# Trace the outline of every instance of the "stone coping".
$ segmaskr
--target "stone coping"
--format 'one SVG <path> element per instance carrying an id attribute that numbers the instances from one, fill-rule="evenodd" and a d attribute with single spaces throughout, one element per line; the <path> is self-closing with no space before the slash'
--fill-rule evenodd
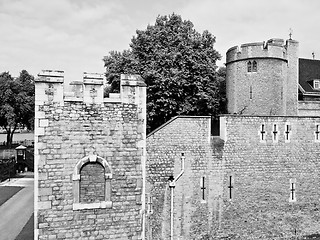
<path id="1" fill-rule="evenodd" d="M 320 118 L 320 116 L 299 116 L 297 115 L 293 116 L 277 115 L 269 116 L 271 115 L 245 115 L 229 114 L 221 114 L 223 115 L 219 115 L 219 117 L 234 117 L 251 118 Z"/>
<path id="2" fill-rule="evenodd" d="M 112 201 L 100 201 L 102 202 L 86 203 L 73 203 L 73 210 L 77 210 L 92 209 L 101 209 L 112 208 Z"/>
<path id="3" fill-rule="evenodd" d="M 175 120 L 175 119 L 180 118 L 211 118 L 211 116 L 191 116 L 183 115 L 179 115 L 177 116 L 176 116 L 172 118 L 168 121 L 163 124 L 148 134 L 146 137 L 147 138 L 154 134 L 155 133 L 160 130 L 167 125 Z"/>

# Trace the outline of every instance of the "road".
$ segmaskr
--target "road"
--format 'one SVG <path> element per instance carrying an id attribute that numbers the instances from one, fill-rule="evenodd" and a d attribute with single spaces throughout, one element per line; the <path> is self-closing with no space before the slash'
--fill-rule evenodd
<path id="1" fill-rule="evenodd" d="M 2 205 L 0 207 L 0 240 L 14 240 L 18 235 L 33 213 L 34 207 L 33 201 L 34 197 L 33 195 L 34 191 L 34 178 L 13 178 L 0 186 L 20 186 L 25 187 Z"/>

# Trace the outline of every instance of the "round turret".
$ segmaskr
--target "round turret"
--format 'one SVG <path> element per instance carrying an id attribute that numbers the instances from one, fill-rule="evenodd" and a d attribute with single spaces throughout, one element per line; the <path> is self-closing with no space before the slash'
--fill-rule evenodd
<path id="1" fill-rule="evenodd" d="M 296 107 L 290 105 L 295 103 L 289 103 L 290 107 L 288 107 L 288 101 L 293 101 L 297 97 L 293 94 L 297 91 L 297 63 L 297 47 L 298 45 L 296 41 L 288 40 L 285 45 L 283 39 L 271 39 L 266 42 L 250 43 L 244 44 L 239 47 L 233 47 L 228 50 L 226 63 L 227 69 L 227 75 L 226 79 L 227 89 L 228 109 L 229 113 L 252 115 L 296 115 Z"/>

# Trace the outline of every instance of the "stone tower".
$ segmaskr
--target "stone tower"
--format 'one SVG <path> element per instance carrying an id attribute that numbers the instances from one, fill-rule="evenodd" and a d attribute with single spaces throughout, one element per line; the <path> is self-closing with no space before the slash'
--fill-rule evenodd
<path id="1" fill-rule="evenodd" d="M 103 98 L 103 75 L 85 73 L 82 81 L 71 82 L 73 92 L 64 92 L 64 71 L 43 71 L 36 80 L 35 87 L 35 230 L 35 239 L 144 239 L 145 173 L 146 149 L 146 86 L 142 79 L 136 75 L 121 75 L 121 94 L 111 94 L 110 98 Z"/>
<path id="2" fill-rule="evenodd" d="M 228 112 L 232 114 L 257 115 L 278 115 L 293 116 L 297 115 L 298 90 L 298 42 L 290 39 L 285 42 L 281 39 L 271 39 L 266 42 L 252 43 L 243 44 L 239 47 L 237 46 L 230 48 L 227 52 L 226 67 L 227 65 L 227 75 L 226 80 L 227 88 Z"/>

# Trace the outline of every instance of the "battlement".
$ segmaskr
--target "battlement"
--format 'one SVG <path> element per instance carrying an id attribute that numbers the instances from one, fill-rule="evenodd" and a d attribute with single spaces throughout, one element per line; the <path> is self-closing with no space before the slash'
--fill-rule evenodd
<path id="1" fill-rule="evenodd" d="M 35 195 L 35 239 L 47 239 L 49 235 L 54 239 L 72 240 L 89 236 L 98 236 L 102 239 L 145 239 L 143 229 L 145 214 L 146 145 L 146 85 L 141 77 L 137 75 L 121 75 L 120 94 L 112 93 L 108 99 L 103 97 L 104 81 L 104 74 L 84 72 L 82 79 L 68 83 L 64 81 L 64 72 L 47 70 L 41 72 L 35 82 L 35 145 L 34 149 Z M 87 219 L 89 215 L 98 221 L 94 222 L 82 221 L 69 221 L 76 218 Z M 116 225 L 114 221 L 105 222 L 105 219 L 111 219 L 115 216 L 119 216 Z M 53 224 L 42 224 L 51 222 L 52 218 L 59 219 Z M 55 201 L 63 195 L 64 201 Z M 130 219 L 123 214 L 123 211 L 130 215 Z M 117 226 L 116 232 L 113 227 Z"/>
<path id="2" fill-rule="evenodd" d="M 228 64 L 237 61 L 249 59 L 254 58 L 266 58 L 277 59 L 287 61 L 288 49 L 288 45 L 294 45 L 299 42 L 292 40 L 287 40 L 286 43 L 283 39 L 273 38 L 263 42 L 249 43 L 243 44 L 239 47 L 240 46 L 235 46 L 231 48 L 227 51 L 226 63 Z"/>
<path id="3" fill-rule="evenodd" d="M 100 73 L 92 73 L 84 72 L 82 80 L 70 82 L 69 87 L 65 87 L 64 76 L 64 71 L 54 70 L 44 70 L 38 74 L 38 78 L 35 79 L 36 96 L 35 97 L 36 105 L 41 105 L 47 102 L 55 102 L 63 104 L 65 102 L 82 102 L 90 104 L 115 103 L 138 103 L 140 97 L 145 97 L 145 90 L 139 89 L 147 86 L 139 75 L 121 74 L 121 84 L 120 94 L 112 93 L 109 98 L 103 98 L 104 80 L 104 75 Z M 66 91 L 63 89 L 71 89 L 71 91 Z"/>

